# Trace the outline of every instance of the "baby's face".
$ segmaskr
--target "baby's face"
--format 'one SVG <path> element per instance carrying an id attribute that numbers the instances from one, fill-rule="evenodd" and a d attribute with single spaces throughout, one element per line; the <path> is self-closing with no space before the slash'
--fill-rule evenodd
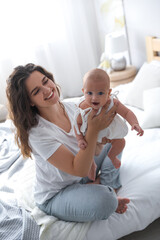
<path id="1" fill-rule="evenodd" d="M 91 107 L 96 110 L 100 109 L 99 108 L 104 106 L 108 100 L 110 96 L 111 89 L 108 88 L 108 83 L 105 81 L 100 79 L 95 81 L 93 81 L 90 79 L 88 80 L 86 80 L 83 90 L 84 96 L 87 104 Z"/>

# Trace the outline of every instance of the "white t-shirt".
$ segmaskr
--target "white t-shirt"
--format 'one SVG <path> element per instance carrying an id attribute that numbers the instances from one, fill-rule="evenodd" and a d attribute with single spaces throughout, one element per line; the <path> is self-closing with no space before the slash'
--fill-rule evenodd
<path id="1" fill-rule="evenodd" d="M 52 197 L 62 189 L 69 185 L 79 182 L 81 179 L 81 177 L 74 176 L 66 173 L 58 169 L 48 162 L 47 160 L 62 144 L 66 146 L 75 156 L 79 150 L 74 130 L 73 124 L 73 120 L 76 107 L 74 103 L 63 102 L 64 106 L 70 120 L 71 125 L 71 129 L 69 133 L 65 132 L 64 130 L 52 123 L 39 116 L 39 122 L 37 126 L 32 128 L 29 133 L 29 143 L 32 149 L 32 153 L 35 160 L 36 168 L 36 172 L 35 191 L 34 196 L 37 203 L 41 204 Z M 65 162 L 65 155 L 64 160 Z"/>

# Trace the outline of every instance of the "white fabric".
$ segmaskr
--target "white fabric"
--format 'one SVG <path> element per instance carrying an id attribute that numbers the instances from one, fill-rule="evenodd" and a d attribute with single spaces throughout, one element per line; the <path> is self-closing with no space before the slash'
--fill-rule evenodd
<path id="1" fill-rule="evenodd" d="M 2 104 L 0 104 L 0 122 L 3 121 L 5 121 L 7 116 L 7 114 L 8 112 L 6 107 Z"/>
<path id="2" fill-rule="evenodd" d="M 79 150 L 76 139 L 73 126 L 73 121 L 74 111 L 76 107 L 74 103 L 64 103 L 65 109 L 67 113 L 71 123 L 71 129 L 69 133 L 66 132 L 52 123 L 48 121 L 41 117 L 39 117 L 39 122 L 37 126 L 31 129 L 29 136 L 29 141 L 33 151 L 33 155 L 35 159 L 36 165 L 36 170 L 35 193 L 35 198 L 36 202 L 40 204 L 54 196 L 58 192 L 63 188 L 69 185 L 80 181 L 81 177 L 71 175 L 64 172 L 51 165 L 47 160 L 62 144 L 66 146 L 73 154 L 76 154 Z"/>
<path id="3" fill-rule="evenodd" d="M 37 207 L 36 208 L 33 192 L 33 184 L 35 176 L 35 161 L 30 159 L 28 159 L 25 163 L 25 167 L 23 168 L 19 174 L 18 178 L 21 179 L 21 180 L 16 188 L 16 194 L 19 206 L 22 207 L 31 212 L 31 214 L 37 223 L 37 224 L 41 226 L 40 231 L 40 240 L 54 240 L 52 239 L 60 240 L 83 240 L 91 224 L 92 223 L 78 223 L 61 221 L 55 217 L 47 215 L 43 212 Z"/>
<path id="4" fill-rule="evenodd" d="M 160 217 L 160 153 L 159 146 L 160 132 L 160 128 L 156 129 L 146 129 L 143 137 L 139 137 L 133 132 L 129 132 L 126 138 L 126 145 L 124 149 L 120 171 L 122 183 L 122 188 L 118 191 L 118 195 L 122 197 L 128 197 L 131 201 L 125 214 L 119 215 L 115 213 L 106 221 L 97 221 L 92 224 L 84 240 L 114 240 L 118 239 L 135 231 L 143 230 L 145 228 L 156 219 Z M 135 115 L 142 119 L 137 110 Z M 132 109 L 134 112 L 135 110 L 133 107 Z"/>
<path id="5" fill-rule="evenodd" d="M 112 122 L 111 123 L 107 128 L 100 131 L 98 135 L 98 142 L 101 143 L 103 138 L 106 137 L 109 139 L 117 139 L 122 138 L 126 136 L 128 132 L 128 128 L 125 122 L 120 116 L 116 115 Z M 78 130 L 77 133 L 80 134 L 79 131 L 77 123 L 77 118 L 79 114 L 81 114 L 82 122 L 82 124 L 80 128 L 81 133 L 85 136 L 86 131 L 87 127 L 87 122 L 88 116 L 92 109 L 92 108 L 83 109 L 79 108 L 80 103 L 84 101 L 85 97 L 81 97 L 75 114 L 74 121 L 76 130 Z M 113 101 L 114 95 L 112 95 L 111 98 L 111 102 L 107 110 L 107 112 L 111 109 L 113 105 Z M 98 115 L 101 111 L 101 107 L 97 113 Z"/>
<path id="6" fill-rule="evenodd" d="M 80 96 L 82 92 L 82 76 L 90 69 L 96 67 L 103 48 L 103 42 L 101 45 L 101 40 L 97 23 L 97 17 L 93 0 L 67 0 L 44 0 L 30 0 L 25 1 L 17 0 L 8 0 L 6 1 L 0 1 L 0 6 L 1 12 L 0 16 L 1 28 L 1 35 L 2 36 L 0 43 L 0 82 L 1 86 L 0 91 L 0 103 L 6 104 L 6 94 L 5 96 L 6 79 L 12 71 L 14 67 L 31 62 L 41 65 L 53 74 L 57 83 L 61 86 L 62 94 L 65 97 Z M 42 32 L 42 27 L 47 33 L 47 37 Z M 6 13 L 10 16 L 6 19 Z M 30 34 L 26 34 L 26 30 L 30 32 Z M 11 41 L 10 36 L 14 36 Z M 37 30 L 35 32 L 35 24 Z M 18 25 L 18 28 L 14 27 Z"/>
<path id="7" fill-rule="evenodd" d="M 154 60 L 150 62 L 150 64 L 160 67 L 160 61 L 156 60 Z"/>
<path id="8" fill-rule="evenodd" d="M 52 216 L 48 216 L 35 207 L 33 195 L 33 190 L 32 190 L 35 172 L 33 165 L 35 161 L 30 161 L 28 167 L 26 167 L 19 177 L 21 180 L 17 189 L 17 198 L 20 206 L 32 211 L 32 216 L 36 219 L 37 224 L 41 225 L 40 240 L 53 240 L 53 238 L 59 240 L 73 240 L 77 239 L 82 240 L 115 240 L 130 233 L 143 229 L 160 216 L 160 153 L 159 148 L 160 128 L 155 129 L 146 129 L 143 137 L 138 137 L 135 132 L 130 131 L 126 137 L 126 145 L 122 157 L 122 164 L 120 170 L 122 184 L 122 188 L 118 191 L 118 195 L 122 197 L 129 197 L 131 201 L 128 206 L 128 211 L 124 214 L 120 214 L 114 213 L 108 220 L 96 221 L 91 224 L 71 223 L 60 221 Z M 131 110 L 135 113 L 141 123 L 143 117 L 143 111 L 137 109 L 132 107 Z"/>
<path id="9" fill-rule="evenodd" d="M 52 239 L 59 240 L 83 240 L 91 224 L 90 222 L 86 223 L 81 223 L 69 222 L 61 221 L 56 218 L 52 216 L 48 216 L 38 208 L 36 207 L 35 207 L 32 213 L 32 215 L 36 221 L 38 225 L 42 226 L 41 227 L 40 232 L 40 240 L 54 240 Z"/>
<path id="10" fill-rule="evenodd" d="M 160 127 L 160 86 L 159 88 L 155 88 L 147 90 L 146 89 L 143 93 L 143 100 L 144 112 L 144 116 L 142 124 L 142 128 L 149 128 Z"/>
<path id="11" fill-rule="evenodd" d="M 32 187 L 34 179 L 34 168 L 32 167 L 24 169 L 19 179 L 21 179 L 19 188 L 17 188 L 17 197 L 19 205 L 31 211 L 37 223 L 41 225 L 40 240 L 53 240 L 53 234 L 55 234 L 57 240 L 76 240 L 74 239 L 83 240 L 116 240 L 135 231 L 143 230 L 145 228 L 156 219 L 160 217 L 160 153 L 159 148 L 160 128 L 153 128 L 149 129 L 145 129 L 143 137 L 138 137 L 135 132 L 130 131 L 126 137 L 126 145 L 122 157 L 122 164 L 120 169 L 120 173 L 122 182 L 122 188 L 118 191 L 118 195 L 122 197 L 129 197 L 131 201 L 128 206 L 128 209 L 126 213 L 122 215 L 115 213 L 106 220 L 100 221 L 96 221 L 88 225 L 77 223 L 71 227 L 70 223 L 59 221 L 53 217 L 41 214 L 43 213 L 35 207 Z M 113 91 L 119 90 L 119 93 L 118 97 L 122 103 L 124 101 L 128 92 L 131 83 L 117 86 Z M 141 125 L 144 118 L 144 112 L 134 107 L 129 107 L 136 115 Z M 65 99 L 66 103 L 71 100 Z M 33 165 L 34 161 L 31 161 L 31 165 Z M 78 98 L 75 99 L 78 103 Z M 76 101 L 73 98 L 72 101 Z"/>
<path id="12" fill-rule="evenodd" d="M 127 97 L 126 98 L 125 103 L 131 106 L 133 106 L 137 107 L 141 109 L 144 109 L 143 102 L 143 94 L 144 90 L 150 89 L 153 88 L 160 87 L 160 65 L 154 63 L 156 62 L 154 61 L 150 63 L 144 63 L 140 69 L 134 80 L 131 83 L 130 88 L 128 91 Z"/>

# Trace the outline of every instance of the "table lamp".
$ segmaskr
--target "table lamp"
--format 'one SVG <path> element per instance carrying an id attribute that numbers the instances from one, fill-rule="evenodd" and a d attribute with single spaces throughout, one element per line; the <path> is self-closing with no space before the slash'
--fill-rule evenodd
<path id="1" fill-rule="evenodd" d="M 126 68 L 126 59 L 124 55 L 124 52 L 127 51 L 127 44 L 125 35 L 122 33 L 116 32 L 112 32 L 114 33 L 110 33 L 105 36 L 105 54 L 109 59 L 111 67 L 114 71 L 118 71 L 123 70 Z"/>

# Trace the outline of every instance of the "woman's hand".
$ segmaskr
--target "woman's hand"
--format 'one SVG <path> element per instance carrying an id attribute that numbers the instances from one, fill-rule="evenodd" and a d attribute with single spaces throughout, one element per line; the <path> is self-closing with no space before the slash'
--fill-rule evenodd
<path id="1" fill-rule="evenodd" d="M 103 129 L 109 126 L 109 125 L 112 121 L 116 113 L 116 105 L 115 105 L 106 113 L 107 108 L 108 110 L 109 103 L 109 101 L 102 109 L 101 113 L 97 115 L 96 115 L 95 111 L 93 111 L 89 114 L 88 121 L 88 126 L 86 134 L 85 139 L 87 143 L 87 147 L 84 149 L 80 149 L 79 152 L 75 155 L 63 145 L 60 146 L 57 150 L 48 160 L 49 162 L 59 169 L 65 172 L 75 176 L 85 177 L 88 176 L 90 170 L 92 165 L 96 147 L 97 141 L 98 132 Z M 95 182 L 95 183 L 99 183 L 99 177 Z M 65 162 L 64 159 L 64 155 L 65 157 Z"/>
<path id="2" fill-rule="evenodd" d="M 100 114 L 96 115 L 95 116 L 95 112 L 93 109 L 92 112 L 89 114 L 88 119 L 88 127 L 93 129 L 96 132 L 98 132 L 103 129 L 108 127 L 114 118 L 116 114 L 116 110 L 117 108 L 116 104 L 107 112 L 106 112 L 110 103 L 110 101 L 108 101 L 103 107 Z"/>

